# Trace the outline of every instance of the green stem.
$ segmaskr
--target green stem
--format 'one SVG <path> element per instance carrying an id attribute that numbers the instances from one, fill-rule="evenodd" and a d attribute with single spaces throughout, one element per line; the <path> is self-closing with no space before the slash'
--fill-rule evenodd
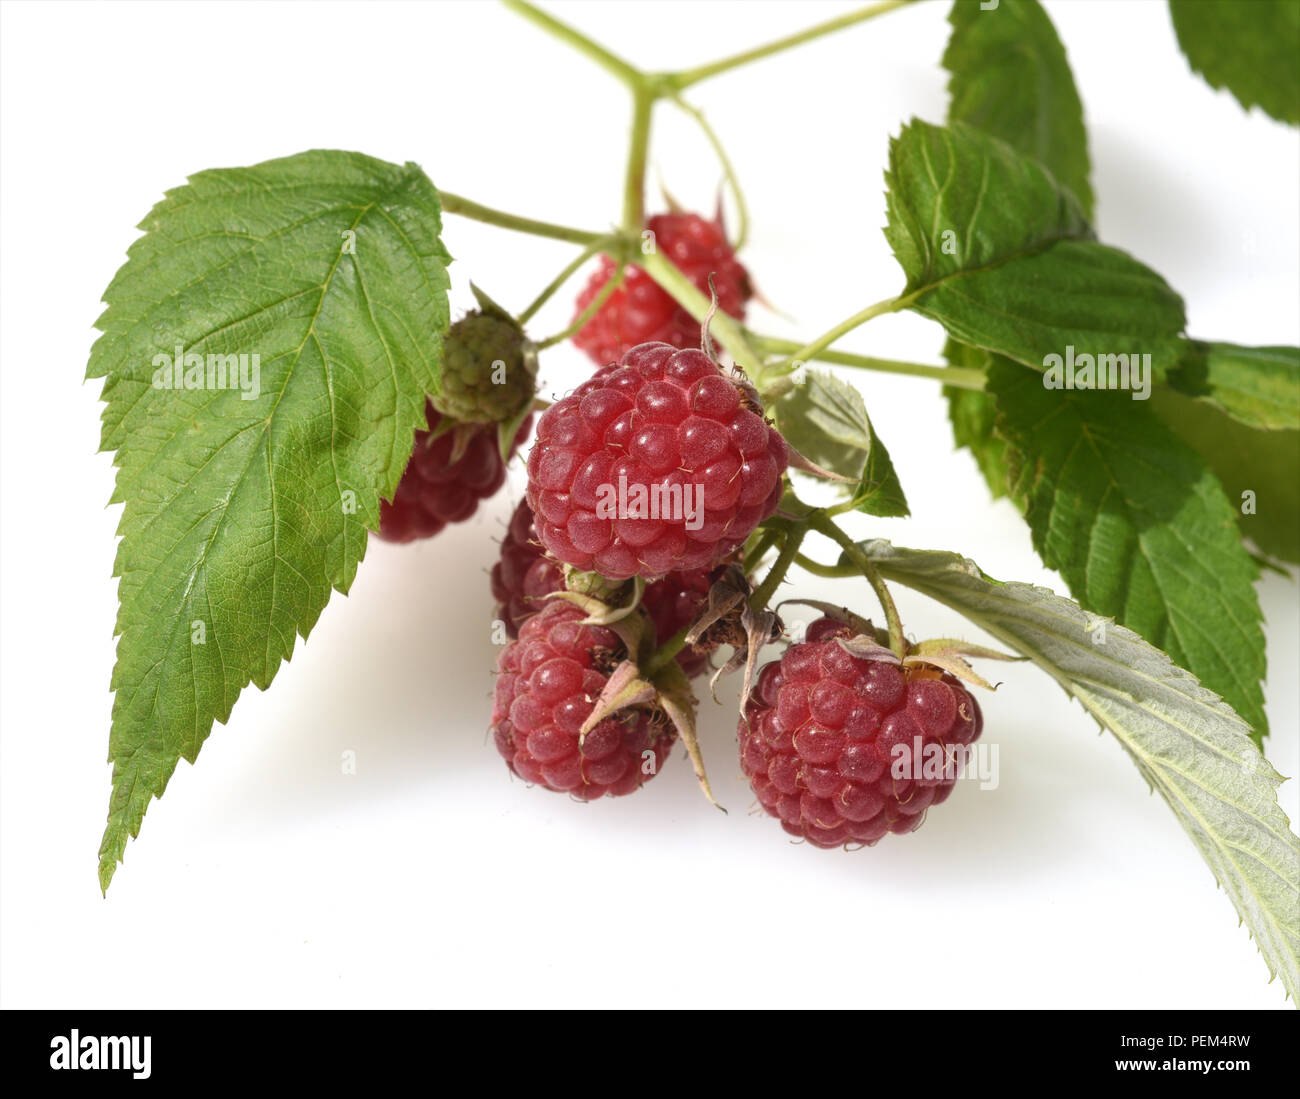
<path id="1" fill-rule="evenodd" d="M 791 364 L 804 361 L 817 356 L 844 335 L 880 315 L 898 310 L 901 306 L 901 298 L 893 297 L 876 303 L 854 314 L 838 324 L 816 339 L 789 353 L 788 360 Z"/>
<path id="2" fill-rule="evenodd" d="M 861 570 L 854 565 L 828 565 L 811 559 L 801 553 L 796 556 L 795 564 L 810 574 L 825 578 L 839 578 L 856 577 L 861 575 Z"/>
<path id="3" fill-rule="evenodd" d="M 445 191 L 439 191 L 443 211 L 500 227 L 543 237 L 584 245 L 608 241 L 608 234 L 596 233 L 510 214 L 484 206 L 461 196 Z"/>
<path id="4" fill-rule="evenodd" d="M 776 560 L 762 583 L 750 596 L 749 604 L 752 609 L 760 611 L 766 608 L 796 557 L 806 531 L 803 526 L 792 526 L 784 535 L 781 549 Z"/>
<path id="5" fill-rule="evenodd" d="M 689 623 L 657 648 L 641 670 L 642 678 L 653 682 L 655 675 L 678 655 L 685 646 L 685 640 L 692 627 Z"/>
<path id="6" fill-rule="evenodd" d="M 720 163 L 737 207 L 737 220 L 736 235 L 732 245 L 733 250 L 739 251 L 747 241 L 749 226 L 748 208 L 734 168 L 716 132 L 706 118 L 702 111 L 685 101 L 682 97 L 674 95 L 671 100 L 681 109 L 693 117 L 713 149 Z"/>
<path id="7" fill-rule="evenodd" d="M 638 258 L 636 262 L 666 291 L 695 318 L 702 322 L 710 309 L 710 300 L 664 255 L 657 251 Z M 733 317 L 718 309 L 711 318 L 710 329 L 714 336 L 731 354 L 738 365 L 753 377 L 761 365 L 761 358 L 748 342 L 743 328 Z"/>
<path id="8" fill-rule="evenodd" d="M 745 556 L 742 565 L 742 569 L 746 577 L 750 576 L 760 563 L 762 559 L 781 535 L 780 529 L 766 528 L 751 549 Z"/>
<path id="9" fill-rule="evenodd" d="M 655 100 L 655 94 L 641 83 L 633 86 L 633 116 L 624 187 L 622 229 L 629 238 L 640 234 L 645 224 L 644 203 L 644 187 L 652 111 Z"/>
<path id="10" fill-rule="evenodd" d="M 580 331 L 604 305 L 609 298 L 625 279 L 625 268 L 621 267 L 609 278 L 596 296 L 571 324 L 562 331 L 534 345 L 538 352 L 568 339 Z"/>
<path id="11" fill-rule="evenodd" d="M 985 373 L 977 369 L 937 366 L 863 356 L 841 351 L 823 350 L 810 357 L 817 360 L 860 369 L 936 380 L 956 388 L 975 390 L 984 390 Z M 778 355 L 790 356 L 801 348 L 793 341 L 768 337 L 749 332 L 748 337 L 752 344 L 762 351 Z"/>
<path id="12" fill-rule="evenodd" d="M 612 238 L 607 238 L 589 244 L 569 263 L 517 318 L 520 326 L 525 325 L 537 312 L 589 258 L 598 252 L 602 251 L 605 245 L 612 242 Z"/>
<path id="13" fill-rule="evenodd" d="M 846 28 L 906 5 L 912 0 L 886 0 L 844 15 L 767 44 L 697 68 L 675 73 L 660 74 L 657 79 L 673 90 L 681 90 L 710 77 Z"/>
<path id="14" fill-rule="evenodd" d="M 874 563 L 870 560 L 862 549 L 829 518 L 823 513 L 813 513 L 806 521 L 811 528 L 826 536 L 838 544 L 849 559 L 869 581 L 879 600 L 886 617 L 891 647 L 900 658 L 906 654 L 906 643 L 897 609 L 885 583 Z"/>
<path id="15" fill-rule="evenodd" d="M 645 78 L 641 72 L 580 32 L 523 0 L 504 0 L 507 7 L 555 37 L 565 42 L 594 61 L 630 87 L 637 87 L 645 83 Z"/>

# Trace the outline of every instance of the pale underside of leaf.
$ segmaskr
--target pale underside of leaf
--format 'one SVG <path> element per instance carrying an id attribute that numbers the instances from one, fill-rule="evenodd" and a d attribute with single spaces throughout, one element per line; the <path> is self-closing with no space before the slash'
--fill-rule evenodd
<path id="1" fill-rule="evenodd" d="M 1247 724 L 1224 702 L 1166 656 L 1130 630 L 1083 611 L 1078 605 L 1041 587 L 994 581 L 969 560 L 947 552 L 907 550 L 877 539 L 862 546 L 887 579 L 909 586 L 958 611 L 999 641 L 1035 661 L 1122 743 L 1148 782 L 1170 806 L 1245 921 L 1272 974 L 1278 975 L 1294 1000 L 1300 987 L 1300 844 L 1276 798 L 1282 780 L 1251 741 Z"/>
<path id="2" fill-rule="evenodd" d="M 909 513 L 907 502 L 887 450 L 875 432 L 862 397 L 855 387 L 828 372 L 809 370 L 798 384 L 775 405 L 774 409 L 786 440 L 803 456 L 852 481 L 848 491 L 858 510 L 881 516 L 904 516 Z"/>

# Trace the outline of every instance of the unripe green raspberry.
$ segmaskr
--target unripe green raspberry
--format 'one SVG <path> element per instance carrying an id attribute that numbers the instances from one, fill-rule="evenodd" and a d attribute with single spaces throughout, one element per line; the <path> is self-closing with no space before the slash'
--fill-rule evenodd
<path id="1" fill-rule="evenodd" d="M 498 422 L 511 420 L 533 401 L 535 390 L 535 358 L 520 327 L 505 314 L 486 309 L 469 313 L 449 329 L 444 341 L 444 358 L 441 392 L 430 399 L 440 413 L 458 422 Z"/>

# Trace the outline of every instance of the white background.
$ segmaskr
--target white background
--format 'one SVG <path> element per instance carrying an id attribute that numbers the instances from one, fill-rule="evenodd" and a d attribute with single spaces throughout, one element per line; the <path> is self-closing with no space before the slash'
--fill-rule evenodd
<path id="1" fill-rule="evenodd" d="M 1000 746 L 1001 786 L 987 793 L 964 783 L 919 833 L 852 854 L 792 845 L 772 819 L 755 815 L 734 758 L 734 685 L 702 709 L 703 746 L 726 817 L 704 803 L 681 752 L 638 796 L 584 806 L 513 780 L 485 736 L 494 663 L 486 573 L 520 480 L 468 523 L 419 546 L 372 545 L 350 597 L 336 597 L 269 693 L 250 690 L 154 807 L 105 901 L 96 887 L 95 858 L 106 808 L 114 617 L 112 467 L 98 447 L 98 384 L 81 382 L 101 296 L 149 206 L 191 172 L 332 146 L 423 165 L 437 185 L 516 212 L 597 229 L 617 219 L 628 106 L 623 90 L 585 59 L 492 3 L 5 5 L 3 9 L 3 897 L 3 1001 L 6 1006 L 277 1005 L 1284 1006 L 1284 998 L 1199 854 L 1114 741 L 1034 668 L 997 669 L 1005 685 L 985 702 L 987 740 Z M 1189 74 L 1161 2 L 1050 2 L 1088 111 L 1101 236 L 1154 266 L 1186 297 L 1192 334 L 1249 343 L 1297 343 L 1297 136 Z M 790 319 L 755 309 L 757 329 L 810 336 L 902 285 L 881 233 L 886 142 L 907 117 L 944 118 L 946 4 L 905 10 L 702 85 L 692 94 L 721 132 L 750 194 L 755 229 L 744 257 L 764 295 Z M 991 503 L 969 455 L 954 452 L 939 389 L 928 381 L 857 374 L 910 498 L 915 518 L 858 525 L 909 546 L 962 549 L 995 576 L 1063 586 L 1037 563 L 1025 525 L 1008 502 Z M 550 8 L 646 68 L 684 67 L 766 41 L 847 9 L 772 0 L 758 3 L 553 3 Z M 458 310 L 471 277 L 518 310 L 572 255 L 570 247 L 448 218 Z M 1269 643 L 1270 758 L 1283 774 L 1297 774 L 1297 585 L 1270 575 L 1260 583 Z M 652 167 L 685 204 L 711 209 L 720 173 L 692 124 L 666 107 L 657 118 Z M 942 332 L 918 317 L 883 317 L 843 342 L 862 352 L 938 363 Z M 903 590 L 900 609 L 913 636 L 972 634 L 958 617 Z M 567 345 L 544 355 L 545 388 L 560 393 L 582 377 L 587 363 Z M 870 593 L 798 579 L 784 593 L 855 599 L 870 614 Z M 570 293 L 536 319 L 539 337 L 567 323 Z M 358 774 L 341 775 L 340 754 L 357 752 Z M 1280 791 L 1295 820 L 1296 782 Z"/>

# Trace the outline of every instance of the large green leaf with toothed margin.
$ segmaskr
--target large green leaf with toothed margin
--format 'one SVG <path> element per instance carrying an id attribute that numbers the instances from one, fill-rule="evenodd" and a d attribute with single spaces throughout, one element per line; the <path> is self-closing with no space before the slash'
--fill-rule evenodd
<path id="1" fill-rule="evenodd" d="M 347 591 L 378 519 L 380 497 L 391 497 L 424 419 L 425 394 L 438 387 L 442 335 L 448 324 L 446 253 L 440 241 L 440 199 L 418 166 L 391 164 L 355 153 L 315 151 L 246 168 L 202 172 L 164 196 L 140 226 L 144 231 L 108 288 L 87 376 L 104 379 L 103 449 L 114 451 L 118 470 L 113 501 L 124 505 L 116 564 L 120 604 L 110 747 L 114 781 L 98 871 L 105 890 L 152 798 L 160 796 L 181 757 L 193 763 L 215 720 L 225 722 L 238 695 L 250 682 L 264 688 L 317 620 L 333 590 Z"/>

